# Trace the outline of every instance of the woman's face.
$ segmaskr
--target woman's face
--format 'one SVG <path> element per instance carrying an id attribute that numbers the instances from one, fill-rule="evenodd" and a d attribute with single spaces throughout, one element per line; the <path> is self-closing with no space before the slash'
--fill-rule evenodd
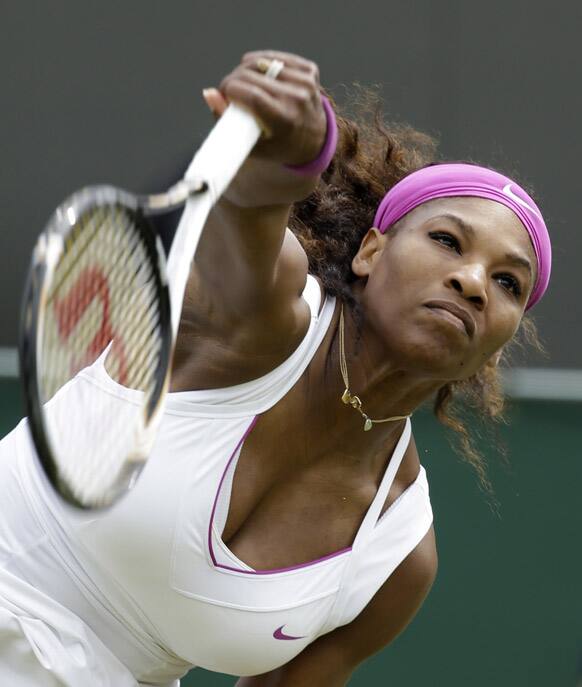
<path id="1" fill-rule="evenodd" d="M 360 295 L 366 318 L 366 328 L 392 362 L 405 369 L 442 380 L 464 379 L 472 375 L 512 338 L 518 327 L 535 280 L 536 266 L 535 254 L 526 230 L 513 212 L 500 204 L 484 198 L 438 198 L 414 209 L 397 224 L 396 230 L 382 235 L 375 230 L 368 232 L 352 264 L 352 269 L 361 279 Z"/>

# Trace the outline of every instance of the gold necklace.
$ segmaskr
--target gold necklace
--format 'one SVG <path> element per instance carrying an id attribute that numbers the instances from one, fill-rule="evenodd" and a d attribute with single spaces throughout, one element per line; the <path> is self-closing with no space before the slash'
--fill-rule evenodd
<path id="1" fill-rule="evenodd" d="M 344 320 L 343 305 L 342 303 L 340 314 L 340 330 L 339 334 L 340 350 L 340 369 L 345 387 L 345 389 L 341 397 L 342 402 L 347 405 L 350 405 L 359 412 L 364 419 L 364 425 L 363 430 L 368 431 L 372 429 L 373 424 L 402 420 L 411 416 L 409 415 L 396 416 L 383 419 L 372 419 L 363 411 L 361 400 L 357 395 L 353 395 L 349 388 L 349 380 L 345 354 L 344 327 Z"/>

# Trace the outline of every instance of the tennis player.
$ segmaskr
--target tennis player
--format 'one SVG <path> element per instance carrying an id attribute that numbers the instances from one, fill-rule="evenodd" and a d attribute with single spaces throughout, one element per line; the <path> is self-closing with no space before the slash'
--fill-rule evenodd
<path id="1" fill-rule="evenodd" d="M 436 576 L 437 558 L 427 480 L 411 432 L 411 416 L 422 403 L 435 395 L 438 416 L 455 425 L 446 407 L 458 388 L 469 390 L 488 416 L 500 411 L 496 369 L 502 352 L 547 287 L 552 256 L 543 217 L 531 197 L 514 181 L 490 169 L 459 163 L 432 165 L 431 141 L 408 129 L 364 128 L 338 116 L 320 90 L 317 66 L 299 56 L 268 51 L 249 53 L 219 87 L 205 92 L 206 101 L 219 117 L 229 100 L 239 102 L 259 119 L 266 134 L 208 220 L 192 270 L 175 356 L 172 389 L 153 454 L 133 491 L 113 508 L 97 513 L 75 511 L 56 498 L 36 462 L 25 419 L 0 443 L 0 685 L 89 687 L 172 686 L 194 665 L 239 676 L 238 687 L 344 686 L 355 667 L 394 639 L 418 612 Z M 89 394 L 105 394 L 131 404 L 132 392 L 111 380 L 100 360 L 84 372 Z M 285 66 L 275 81 L 264 78 L 271 59 L 283 60 Z M 468 447 L 468 458 L 486 481 L 479 455 Z"/>

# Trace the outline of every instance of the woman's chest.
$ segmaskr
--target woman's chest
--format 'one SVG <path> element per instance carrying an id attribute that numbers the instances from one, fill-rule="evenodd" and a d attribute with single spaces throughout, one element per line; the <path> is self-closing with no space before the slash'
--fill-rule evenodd
<path id="1" fill-rule="evenodd" d="M 255 570 L 270 570 L 289 567 L 326 557 L 350 547 L 369 508 L 377 496 L 378 488 L 387 469 L 394 447 L 390 442 L 384 453 L 376 457 L 347 455 L 339 447 L 335 450 L 329 449 L 319 456 L 316 443 L 306 430 L 296 427 L 283 433 L 277 431 L 277 423 L 267 422 L 261 428 L 260 417 L 254 430 L 247 438 L 230 470 L 227 492 L 219 494 L 226 517 L 220 533 L 222 541 L 237 558 Z M 380 517 L 418 476 L 418 462 L 412 441 L 410 442 L 391 486 L 381 505 Z"/>

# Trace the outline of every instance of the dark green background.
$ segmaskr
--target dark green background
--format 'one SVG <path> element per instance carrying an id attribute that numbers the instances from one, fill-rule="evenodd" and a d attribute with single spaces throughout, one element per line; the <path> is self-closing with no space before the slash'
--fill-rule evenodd
<path id="1" fill-rule="evenodd" d="M 419 412 L 415 418 L 415 433 L 422 460 L 429 474 L 440 558 L 439 574 L 432 593 L 414 622 L 392 645 L 361 667 L 350 681 L 350 687 L 378 685 L 457 687 L 575 687 L 582 644 L 580 620 L 582 613 L 581 589 L 582 555 L 580 544 L 580 486 L 582 482 L 582 404 L 568 403 L 519 402 L 510 407 L 511 425 L 501 431 L 511 455 L 511 470 L 503 469 L 491 450 L 491 474 L 500 505 L 500 514 L 495 516 L 477 485 L 471 469 L 459 462 L 448 445 L 445 434 L 428 412 Z M 6 433 L 21 415 L 17 380 L 0 380 L 0 433 Z M 236 679 L 195 669 L 183 683 L 183 687 L 232 685 Z"/>

